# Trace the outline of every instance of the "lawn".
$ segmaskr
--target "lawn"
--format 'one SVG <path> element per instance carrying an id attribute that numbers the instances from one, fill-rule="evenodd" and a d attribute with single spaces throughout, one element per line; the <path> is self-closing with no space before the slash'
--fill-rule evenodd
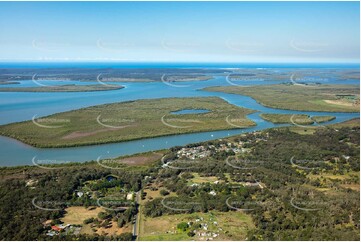
<path id="1" fill-rule="evenodd" d="M 256 124 L 245 116 L 254 111 L 247 109 L 238 107 L 230 104 L 222 99 L 215 97 L 202 97 L 200 98 L 169 98 L 131 101 L 95 106 L 67 112 L 55 114 L 47 117 L 39 118 L 28 121 L 0 126 L 0 134 L 14 138 L 31 145 L 38 147 L 65 147 L 87 145 L 91 145 L 124 141 L 161 136 L 197 132 L 219 130 L 234 129 L 234 125 L 245 127 L 252 126 Z M 207 113 L 191 114 L 172 114 L 173 111 L 183 110 L 184 109 L 205 109 L 211 111 Z M 232 121 L 233 126 L 227 122 L 227 117 Z"/>
<path id="2" fill-rule="evenodd" d="M 213 91 L 244 95 L 252 97 L 258 102 L 265 106 L 275 108 L 291 110 L 310 111 L 339 112 L 359 112 L 360 107 L 359 102 L 359 87 L 354 85 L 332 85 L 306 86 L 283 84 L 277 85 L 267 85 L 242 87 L 238 86 L 213 87 L 205 88 L 206 91 Z M 355 95 L 355 101 L 340 98 L 341 95 Z"/>
<path id="3" fill-rule="evenodd" d="M 189 179 L 188 183 L 190 184 L 197 183 L 195 184 L 208 183 L 215 183 L 213 182 L 218 181 L 218 178 L 215 176 L 207 176 L 209 177 L 204 176 L 200 176 L 200 174 L 198 173 L 192 173 L 192 174 L 194 177 L 190 179 Z"/>

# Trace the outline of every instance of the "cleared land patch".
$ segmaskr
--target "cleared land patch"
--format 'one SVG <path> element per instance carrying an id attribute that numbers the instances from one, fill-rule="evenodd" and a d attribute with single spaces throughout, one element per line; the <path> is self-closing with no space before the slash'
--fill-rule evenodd
<path id="1" fill-rule="evenodd" d="M 142 216 L 139 238 L 141 240 L 206 240 L 212 238 L 212 240 L 246 240 L 247 230 L 254 228 L 251 216 L 240 212 L 217 212 L 214 211 L 206 213 L 180 214 L 174 215 L 169 215 L 153 218 L 146 217 Z M 203 224 L 207 226 L 207 231 L 204 227 L 197 229 L 194 237 L 189 237 L 187 234 L 188 231 L 179 231 L 176 225 L 182 222 L 190 222 Z"/>
<path id="2" fill-rule="evenodd" d="M 346 100 L 324 100 L 326 103 L 338 105 L 343 106 L 351 107 L 355 105 L 355 104 Z"/>
<path id="3" fill-rule="evenodd" d="M 90 209 L 80 206 L 72 206 L 74 207 L 69 207 L 65 209 L 66 213 L 64 217 L 60 219 L 66 224 L 77 224 L 82 225 L 84 220 L 87 219 L 95 217 L 97 217 L 97 216 L 99 212 L 103 212 L 105 211 L 103 208 L 97 207 L 94 209 Z"/>
<path id="4" fill-rule="evenodd" d="M 137 166 L 148 165 L 153 163 L 156 161 L 161 159 L 163 155 L 162 153 L 150 152 L 148 153 L 138 154 L 133 156 L 116 158 L 107 160 L 108 159 L 102 160 L 100 160 L 99 163 L 107 167 L 112 167 L 114 168 L 121 167 L 124 165 L 133 166 Z"/>

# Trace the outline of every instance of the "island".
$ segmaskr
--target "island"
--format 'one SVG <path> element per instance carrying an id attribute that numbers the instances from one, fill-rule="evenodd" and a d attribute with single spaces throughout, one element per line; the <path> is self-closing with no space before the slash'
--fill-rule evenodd
<path id="1" fill-rule="evenodd" d="M 71 85 L 49 86 L 27 87 L 0 87 L 0 92 L 86 92 L 101 91 L 105 91 L 116 90 L 124 88 L 123 86 L 119 85 L 105 85 L 98 84 L 94 85 Z"/>
<path id="2" fill-rule="evenodd" d="M 280 84 L 276 85 L 270 85 L 248 86 L 244 87 L 238 86 L 225 86 L 209 87 L 202 90 L 235 94 L 246 95 L 253 98 L 262 105 L 273 108 L 282 109 L 304 111 L 338 112 L 359 112 L 360 106 L 360 99 L 359 86 L 353 85 L 328 85 L 306 86 L 287 84 Z"/>
<path id="3" fill-rule="evenodd" d="M 245 116 L 255 111 L 243 108 L 232 105 L 220 98 L 216 97 L 193 97 L 191 98 L 171 98 L 149 99 L 140 100 L 100 105 L 56 114 L 40 118 L 35 117 L 30 121 L 9 124 L 0 126 L 0 134 L 17 139 L 25 143 L 38 147 L 64 147 L 101 144 L 176 134 L 222 130 L 251 127 L 256 124 Z M 189 109 L 200 110 L 207 110 L 210 112 L 205 113 L 173 114 L 172 112 Z"/>

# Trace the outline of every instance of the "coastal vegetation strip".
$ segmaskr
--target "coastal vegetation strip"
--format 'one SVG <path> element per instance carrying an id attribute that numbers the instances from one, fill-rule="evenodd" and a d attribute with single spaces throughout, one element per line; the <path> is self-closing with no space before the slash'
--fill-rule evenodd
<path id="1" fill-rule="evenodd" d="M 294 124 L 307 125 L 311 125 L 315 123 L 321 123 L 330 121 L 335 119 L 335 116 L 311 116 L 303 114 L 295 114 L 297 115 L 291 114 L 270 114 L 266 113 L 260 115 L 263 119 L 271 122 L 277 124 Z"/>
<path id="2" fill-rule="evenodd" d="M 55 80 L 53 81 L 62 80 L 87 81 L 92 81 L 96 82 L 99 79 L 105 82 L 158 82 L 162 81 L 162 76 L 164 75 L 168 81 L 202 81 L 211 79 L 215 74 L 223 74 L 225 70 L 217 68 L 213 69 L 185 68 L 89 68 L 83 67 L 85 68 L 20 68 L 8 69 L 0 68 L 0 82 L 15 81 L 30 81 L 36 73 L 36 80 Z"/>
<path id="3" fill-rule="evenodd" d="M 0 126 L 0 134 L 17 139 L 25 143 L 38 147 L 63 147 L 99 144 L 117 142 L 160 136 L 207 131 L 232 129 L 252 126 L 256 124 L 245 116 L 253 112 L 253 110 L 237 107 L 217 97 L 201 97 L 199 98 L 172 98 L 141 100 L 101 105 L 81 109 L 52 115 L 41 118 L 33 117 L 34 120 Z M 186 109 L 203 109 L 211 111 L 206 113 L 180 114 L 172 114 L 172 112 Z"/>
<path id="4" fill-rule="evenodd" d="M 124 88 L 123 86 L 117 85 L 105 85 L 98 84 L 94 85 L 71 85 L 49 86 L 27 87 L 6 87 L 0 88 L 0 92 L 84 92 L 101 91 L 116 90 Z"/>
<path id="5" fill-rule="evenodd" d="M 252 97 L 258 102 L 265 106 L 274 108 L 291 110 L 308 111 L 337 112 L 359 112 L 360 106 L 360 98 L 359 87 L 354 85 L 330 85 L 308 86 L 304 86 L 284 84 L 277 85 L 255 86 L 241 87 L 239 86 L 209 87 L 202 90 L 244 95 Z"/>

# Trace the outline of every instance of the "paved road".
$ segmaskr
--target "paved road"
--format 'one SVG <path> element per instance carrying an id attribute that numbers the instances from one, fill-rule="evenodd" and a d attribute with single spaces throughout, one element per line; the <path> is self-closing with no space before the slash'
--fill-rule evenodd
<path id="1" fill-rule="evenodd" d="M 139 210 L 135 218 L 133 228 L 133 238 L 134 236 L 137 240 L 137 228 L 138 220 L 140 219 L 138 219 L 140 211 Z M 136 193 L 136 197 L 135 201 L 137 205 L 138 204 L 140 192 L 138 192 Z"/>

